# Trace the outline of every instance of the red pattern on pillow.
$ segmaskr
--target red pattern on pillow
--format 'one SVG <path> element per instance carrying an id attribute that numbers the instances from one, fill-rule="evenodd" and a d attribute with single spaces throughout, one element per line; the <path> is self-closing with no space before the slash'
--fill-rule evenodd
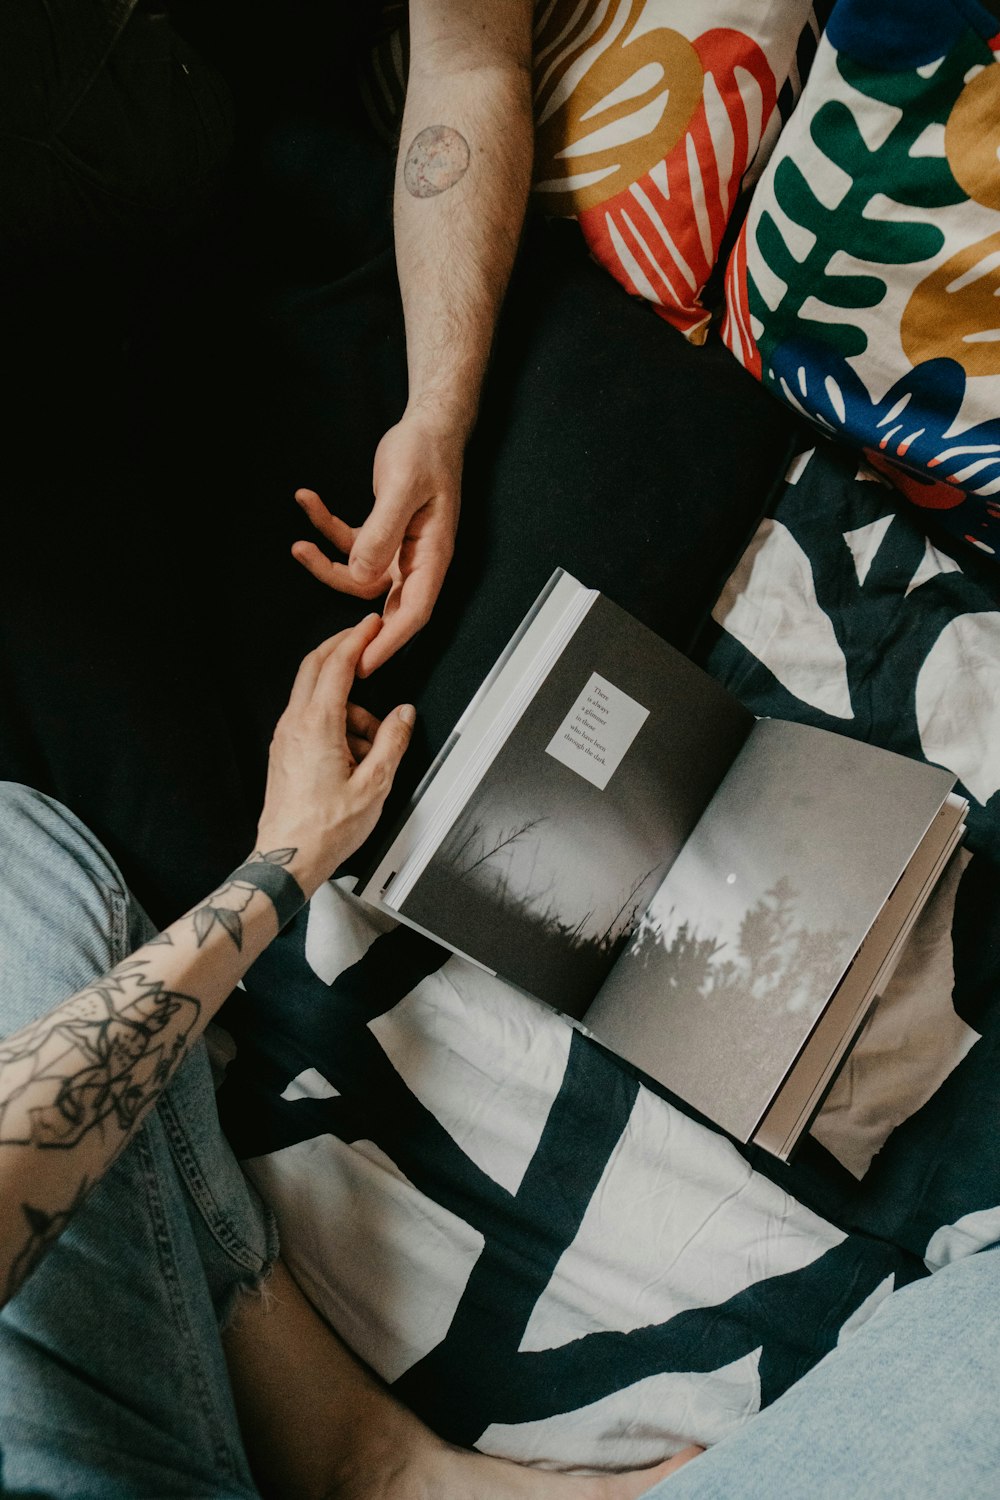
<path id="1" fill-rule="evenodd" d="M 577 215 L 591 252 L 629 292 L 647 298 L 660 316 L 698 343 L 704 338 L 710 315 L 701 303 L 701 294 L 714 267 L 742 183 L 775 110 L 777 99 L 775 79 L 762 48 L 742 33 L 716 27 L 691 43 L 703 70 L 701 94 L 681 136 L 665 159 L 601 204 Z"/>

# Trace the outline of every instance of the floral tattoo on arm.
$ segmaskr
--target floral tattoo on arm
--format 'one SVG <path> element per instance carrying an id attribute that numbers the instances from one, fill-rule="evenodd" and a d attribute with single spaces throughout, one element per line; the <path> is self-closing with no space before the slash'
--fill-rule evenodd
<path id="1" fill-rule="evenodd" d="M 231 939 L 238 951 L 242 951 L 244 937 L 243 916 L 255 894 L 262 889 L 275 907 L 280 927 L 285 923 L 304 900 L 304 895 L 294 879 L 285 869 L 298 851 L 293 846 L 266 851 L 255 851 L 239 869 L 192 914 L 197 944 L 200 948 L 217 925 L 221 926 Z"/>
<path id="2" fill-rule="evenodd" d="M 197 997 L 170 987 L 170 975 L 179 972 L 174 964 L 165 965 L 159 949 L 176 947 L 185 928 L 174 925 L 107 973 L 0 1042 L 0 1147 L 65 1152 L 66 1168 L 50 1180 L 45 1171 L 29 1170 L 30 1189 L 16 1192 L 21 1217 L 12 1214 L 0 1242 L 0 1284 L 6 1279 L 5 1297 L 11 1297 L 61 1233 L 107 1165 L 111 1163 L 165 1088 L 201 1030 L 203 1003 Z M 282 848 L 254 854 L 190 916 L 198 950 L 218 926 L 241 953 L 245 946 L 247 909 L 258 891 L 272 904 L 280 928 L 305 904 L 305 894 L 288 868 L 297 849 Z M 73 1159 L 71 1152 L 88 1138 L 87 1155 Z M 74 1159 L 83 1163 L 72 1181 Z"/>

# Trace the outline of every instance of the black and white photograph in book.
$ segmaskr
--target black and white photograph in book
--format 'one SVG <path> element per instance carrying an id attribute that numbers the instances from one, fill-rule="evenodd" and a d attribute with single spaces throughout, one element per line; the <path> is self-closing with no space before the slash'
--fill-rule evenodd
<path id="1" fill-rule="evenodd" d="M 664 644 L 602 596 L 595 601 L 517 722 L 403 905 L 404 916 L 563 1011 L 581 1016 L 745 736 L 752 717 L 702 674 L 681 661 L 668 706 L 664 702 Z"/>
<path id="2" fill-rule="evenodd" d="M 691 1103 L 745 1139 L 853 960 L 944 794 L 940 775 L 893 754 L 873 755 L 870 746 L 784 721 L 760 720 L 647 908 L 585 1023 L 644 1066 Z"/>

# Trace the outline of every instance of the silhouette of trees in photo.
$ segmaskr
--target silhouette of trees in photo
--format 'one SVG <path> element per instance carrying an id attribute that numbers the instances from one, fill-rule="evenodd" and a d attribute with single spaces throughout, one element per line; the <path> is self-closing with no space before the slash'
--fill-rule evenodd
<path id="1" fill-rule="evenodd" d="M 673 908 L 666 924 L 649 914 L 640 922 L 629 950 L 630 959 L 638 960 L 663 989 L 664 997 L 700 995 L 706 1021 L 717 1016 L 721 1025 L 727 1014 L 750 1021 L 755 1013 L 795 1015 L 814 1008 L 826 999 L 842 974 L 847 933 L 837 929 L 813 929 L 797 921 L 798 892 L 789 880 L 782 877 L 742 916 L 734 945 L 702 933 L 685 918 L 675 925 Z"/>

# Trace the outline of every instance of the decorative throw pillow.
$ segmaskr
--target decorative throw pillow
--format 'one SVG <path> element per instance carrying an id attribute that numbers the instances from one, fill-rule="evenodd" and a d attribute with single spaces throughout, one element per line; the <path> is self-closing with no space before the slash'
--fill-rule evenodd
<path id="1" fill-rule="evenodd" d="M 727 270 L 724 340 L 742 363 L 778 394 L 833 435 L 849 438 L 911 501 L 933 513 L 937 521 L 989 555 L 1000 551 L 1000 23 L 972 0 L 837 0 L 798 107 L 784 131 L 754 194 Z"/>
<path id="2" fill-rule="evenodd" d="M 711 316 L 701 300 L 744 186 L 759 171 L 795 101 L 821 29 L 816 14 L 830 8 L 807 0 L 775 0 L 750 6 L 723 0 L 551 0 L 536 7 L 534 50 L 536 136 L 534 198 L 546 214 L 577 218 L 592 255 L 631 293 L 649 301 L 659 314 L 696 342 L 704 341 Z M 398 121 L 406 78 L 405 36 L 398 25 L 386 24 L 372 55 L 364 86 L 371 113 L 388 133 Z M 385 22 L 399 21 L 399 5 L 388 10 Z"/>

